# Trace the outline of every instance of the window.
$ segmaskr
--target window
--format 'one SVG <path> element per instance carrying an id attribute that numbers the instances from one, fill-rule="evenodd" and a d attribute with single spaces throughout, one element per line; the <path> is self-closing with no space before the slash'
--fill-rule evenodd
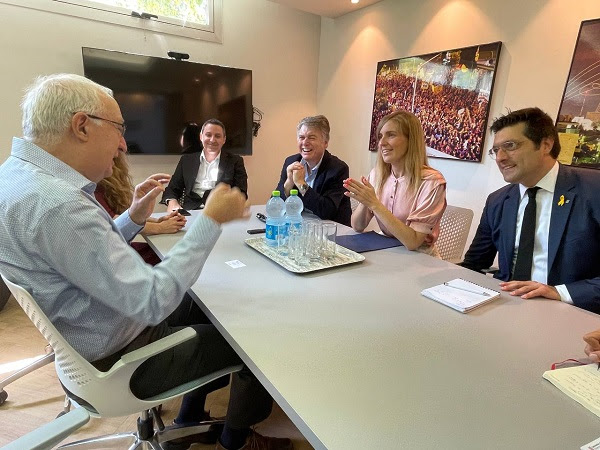
<path id="1" fill-rule="evenodd" d="M 80 17 L 153 31 L 172 34 L 217 42 L 221 42 L 221 20 L 222 0 L 0 0 L 0 3 L 4 3 Z"/>

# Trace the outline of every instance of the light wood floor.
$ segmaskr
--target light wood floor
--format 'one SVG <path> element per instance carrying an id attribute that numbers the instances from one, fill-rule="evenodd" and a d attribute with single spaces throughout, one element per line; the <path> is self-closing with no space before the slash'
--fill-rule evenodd
<path id="1" fill-rule="evenodd" d="M 64 394 L 58 382 L 53 363 L 49 364 L 7 386 L 8 399 L 0 408 L 0 447 L 51 420 L 62 410 Z M 46 342 L 12 297 L 0 314 L 0 381 L 20 369 L 19 362 L 23 365 L 29 360 L 43 355 Z M 295 450 L 309 450 L 313 448 L 304 438 L 279 407 L 275 403 L 272 415 L 257 427 L 257 431 L 266 435 L 292 438 Z M 89 423 L 64 442 L 111 433 L 135 430 L 137 416 L 133 415 L 128 417 L 107 419 L 91 419 Z M 207 400 L 212 416 L 224 416 L 228 399 L 228 388 L 224 388 L 210 395 Z M 179 400 L 163 405 L 163 421 L 167 424 L 171 423 L 179 407 Z M 215 448 L 214 446 L 194 445 L 191 449 L 200 450 Z"/>

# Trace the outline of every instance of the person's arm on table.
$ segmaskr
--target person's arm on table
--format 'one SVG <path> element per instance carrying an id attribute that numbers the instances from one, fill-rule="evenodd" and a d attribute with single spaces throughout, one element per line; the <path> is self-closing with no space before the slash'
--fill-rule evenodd
<path id="1" fill-rule="evenodd" d="M 246 199 L 238 189 L 220 185 L 213 190 L 203 214 L 199 216 L 186 233 L 166 256 L 163 262 L 153 267 L 146 264 L 139 256 L 113 228 L 101 209 L 92 201 L 85 203 L 78 201 L 68 202 L 48 211 L 31 236 L 37 244 L 39 255 L 51 270 L 70 281 L 75 287 L 98 301 L 118 309 L 124 316 L 154 325 L 163 320 L 175 309 L 188 288 L 196 281 L 207 258 L 221 232 L 220 225 L 228 221 L 247 216 Z M 63 257 L 72 253 L 72 248 L 92 249 L 88 251 L 79 252 L 75 260 Z M 65 299 L 72 294 L 65 291 Z M 48 233 L 47 229 L 52 229 L 54 233 Z"/>
<path id="2" fill-rule="evenodd" d="M 427 233 L 418 232 L 397 219 L 378 199 L 374 189 L 367 178 L 363 176 L 360 182 L 351 178 L 344 180 L 344 186 L 348 191 L 345 195 L 355 198 L 364 207 L 368 209 L 380 220 L 393 236 L 400 240 L 405 247 L 410 250 L 414 250 L 420 247 L 424 242 L 427 236 Z M 357 214 L 356 223 L 357 227 L 363 226 L 361 231 L 367 226 L 363 222 Z M 353 213 L 353 229 L 355 223 Z M 360 231 L 356 227 L 355 230 Z"/>

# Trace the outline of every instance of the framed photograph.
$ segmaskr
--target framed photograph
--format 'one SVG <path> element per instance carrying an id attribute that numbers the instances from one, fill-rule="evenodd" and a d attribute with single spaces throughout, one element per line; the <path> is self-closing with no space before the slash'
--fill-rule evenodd
<path id="1" fill-rule="evenodd" d="M 484 142 L 491 98 L 497 65 L 502 43 L 496 42 L 379 62 L 377 67 L 369 147 L 369 151 L 377 151 L 377 126 L 382 117 L 397 110 L 402 109 L 413 112 L 420 120 L 424 129 L 428 156 L 480 162 L 482 158 Z"/>
<path id="2" fill-rule="evenodd" d="M 564 91 L 556 123 L 561 144 L 561 152 L 558 159 L 561 163 L 600 169 L 600 48 L 598 44 L 600 40 L 600 19 L 582 21 L 580 28 L 566 85 Z"/>

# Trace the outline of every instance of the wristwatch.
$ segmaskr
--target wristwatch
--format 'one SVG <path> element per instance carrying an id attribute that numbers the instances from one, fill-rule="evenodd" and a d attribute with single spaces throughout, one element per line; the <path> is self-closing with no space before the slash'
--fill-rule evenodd
<path id="1" fill-rule="evenodd" d="M 299 185 L 299 190 L 302 195 L 306 195 L 305 194 L 309 188 L 309 185 L 307 183 L 303 183 L 300 187 Z"/>

